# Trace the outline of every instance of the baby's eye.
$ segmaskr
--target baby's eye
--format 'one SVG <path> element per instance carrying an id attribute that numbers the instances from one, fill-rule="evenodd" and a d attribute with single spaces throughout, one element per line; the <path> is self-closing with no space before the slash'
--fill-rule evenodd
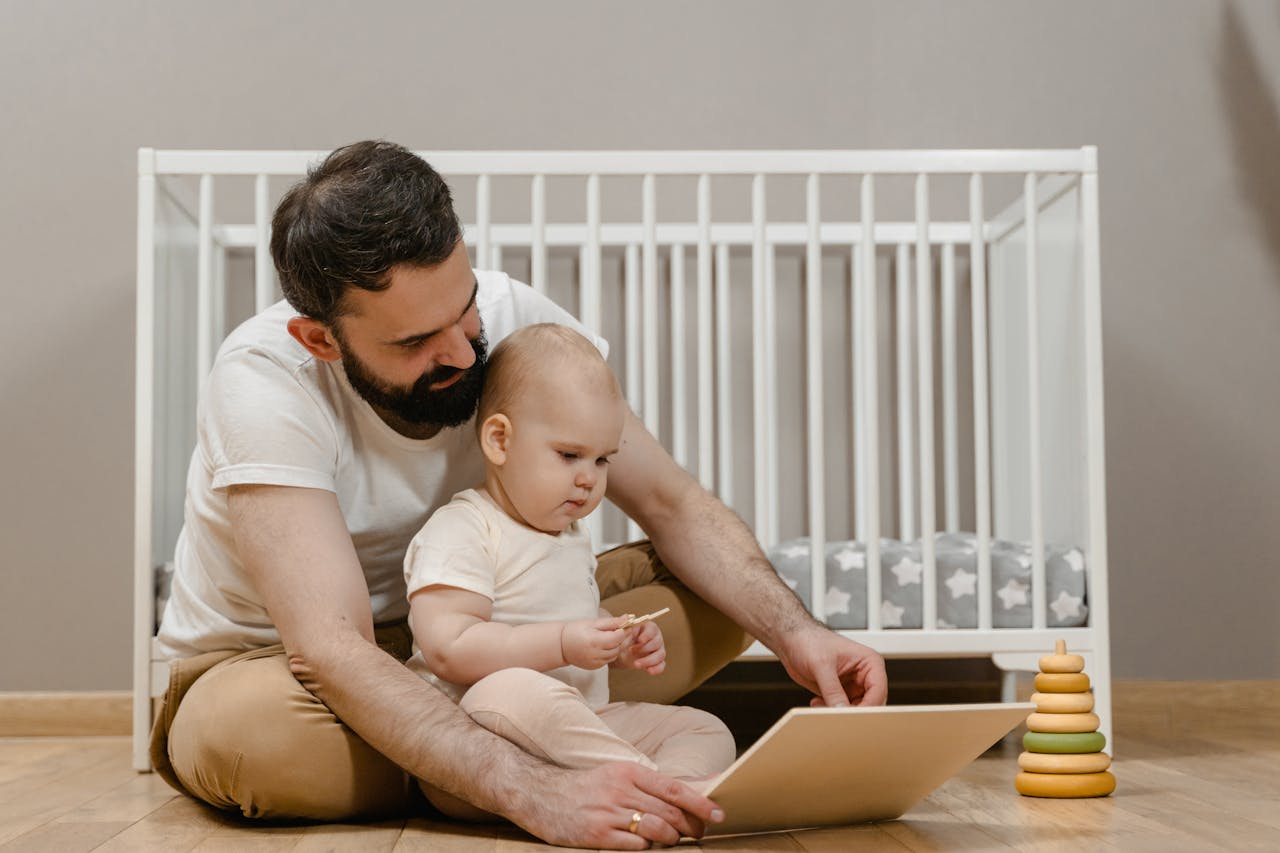
<path id="1" fill-rule="evenodd" d="M 564 461 L 574 461 L 579 458 L 579 454 L 572 452 L 564 451 L 560 451 L 559 454 Z"/>
<path id="2" fill-rule="evenodd" d="M 604 467 L 608 465 L 610 461 L 607 457 L 599 457 L 596 461 L 597 466 Z"/>

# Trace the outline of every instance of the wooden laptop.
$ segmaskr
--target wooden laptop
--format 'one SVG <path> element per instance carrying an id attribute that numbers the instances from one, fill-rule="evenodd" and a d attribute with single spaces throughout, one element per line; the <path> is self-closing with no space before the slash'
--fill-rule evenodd
<path id="1" fill-rule="evenodd" d="M 705 793 L 725 810 L 726 821 L 707 827 L 708 834 L 718 835 L 785 830 L 892 819 L 900 816 L 1020 724 L 1036 709 L 1030 703 L 1000 703 L 856 708 L 796 708 L 789 711 L 712 783 Z"/>

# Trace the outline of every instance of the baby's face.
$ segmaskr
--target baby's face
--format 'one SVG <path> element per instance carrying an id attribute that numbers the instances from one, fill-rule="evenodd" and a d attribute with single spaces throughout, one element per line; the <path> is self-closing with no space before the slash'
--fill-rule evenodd
<path id="1" fill-rule="evenodd" d="M 626 412 L 625 402 L 612 395 L 588 390 L 561 388 L 539 399 L 524 402 L 512 417 L 513 429 L 499 477 L 509 501 L 525 524 L 548 533 L 558 533 L 593 511 L 604 497 L 610 458 L 618 451 Z"/>

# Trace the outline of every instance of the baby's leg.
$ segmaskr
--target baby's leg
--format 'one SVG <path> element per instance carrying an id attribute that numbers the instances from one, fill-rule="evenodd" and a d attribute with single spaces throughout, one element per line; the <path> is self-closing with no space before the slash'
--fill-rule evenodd
<path id="1" fill-rule="evenodd" d="M 620 761 L 636 762 L 653 769 L 656 765 L 644 753 L 616 734 L 586 703 L 578 690 L 550 676 L 529 669 L 513 668 L 493 673 L 473 685 L 462 697 L 459 706 L 481 725 L 516 744 L 529 753 L 568 768 L 583 769 Z"/>
<path id="2" fill-rule="evenodd" d="M 613 703 L 598 711 L 599 716 L 619 736 L 647 755 L 662 773 L 684 780 L 699 780 L 720 772 L 732 764 L 736 756 L 734 740 L 726 725 L 712 714 L 687 706 L 670 706 L 647 703 Z"/>

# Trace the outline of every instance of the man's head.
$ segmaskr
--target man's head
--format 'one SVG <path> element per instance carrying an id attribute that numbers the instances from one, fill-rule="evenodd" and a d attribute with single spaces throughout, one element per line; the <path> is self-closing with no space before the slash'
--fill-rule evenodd
<path id="1" fill-rule="evenodd" d="M 381 413 L 410 424 L 446 427 L 464 423 L 473 415 L 483 377 L 485 341 L 475 304 L 476 283 L 461 238 L 461 229 L 447 184 L 427 163 L 400 145 L 369 140 L 335 150 L 284 196 L 273 218 L 272 253 L 285 296 L 300 316 L 289 322 L 289 332 L 315 356 L 327 361 L 341 360 L 352 387 Z"/>
<path id="2" fill-rule="evenodd" d="M 616 379 L 596 347 L 576 331 L 562 325 L 540 324 L 520 329 L 499 343 L 489 361 L 477 422 L 479 441 L 488 463 L 490 491 L 497 502 L 513 517 L 536 529 L 557 533 L 595 509 L 605 494 L 608 460 L 619 450 L 627 409 Z"/>

